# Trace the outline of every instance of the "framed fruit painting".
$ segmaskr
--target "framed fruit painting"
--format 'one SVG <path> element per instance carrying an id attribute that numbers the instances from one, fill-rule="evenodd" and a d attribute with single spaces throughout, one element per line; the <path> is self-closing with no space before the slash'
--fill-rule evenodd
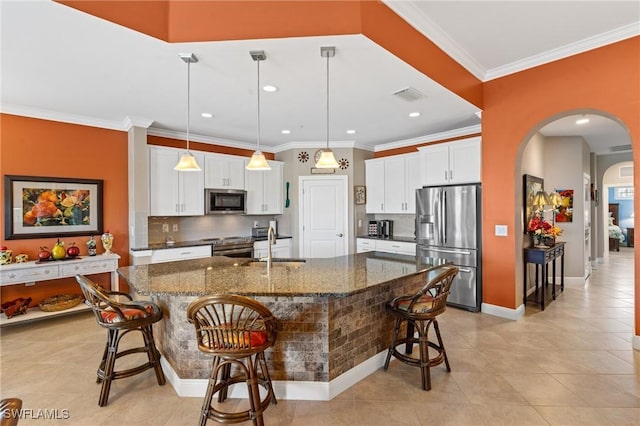
<path id="1" fill-rule="evenodd" d="M 54 237 L 60 237 L 78 235 L 102 234 L 102 225 L 103 180 L 27 176 L 5 175 L 5 239 L 20 239 Z"/>

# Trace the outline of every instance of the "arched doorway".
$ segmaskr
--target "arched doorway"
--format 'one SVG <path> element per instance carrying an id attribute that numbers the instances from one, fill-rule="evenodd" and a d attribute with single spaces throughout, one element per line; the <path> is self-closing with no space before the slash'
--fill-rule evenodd
<path id="1" fill-rule="evenodd" d="M 597 267 L 597 259 L 602 260 L 604 249 L 608 244 L 606 221 L 607 210 L 603 194 L 604 189 L 603 180 L 604 171 L 613 164 L 626 159 L 632 162 L 631 141 L 627 128 L 618 120 L 605 112 L 592 110 L 573 110 L 556 114 L 542 121 L 529 132 L 520 147 L 516 164 L 516 176 L 527 174 L 543 178 L 546 191 L 566 189 L 574 191 L 574 221 L 558 225 L 565 229 L 561 240 L 565 241 L 568 255 L 565 281 L 571 284 L 584 285 L 589 273 L 585 265 Z M 528 245 L 528 239 L 525 233 L 526 225 L 522 218 L 522 210 L 516 209 L 516 223 L 522 224 L 519 234 L 521 238 L 517 245 L 524 247 Z M 596 124 L 596 129 L 583 127 L 575 122 L 586 117 Z M 522 185 L 516 185 L 515 206 L 522 206 Z M 521 273 L 519 281 L 519 298 L 526 292 Z M 522 264 L 522 256 L 520 252 L 518 261 Z M 628 180 L 633 185 L 632 177 Z"/>

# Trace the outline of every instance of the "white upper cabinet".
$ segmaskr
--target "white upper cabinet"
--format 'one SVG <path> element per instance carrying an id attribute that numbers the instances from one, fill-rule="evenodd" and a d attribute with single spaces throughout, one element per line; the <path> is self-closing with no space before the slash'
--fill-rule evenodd
<path id="1" fill-rule="evenodd" d="M 204 179 L 203 172 L 180 172 L 173 169 L 185 151 L 172 148 L 149 146 L 149 216 L 193 216 L 204 215 Z M 204 163 L 204 154 L 191 151 L 201 168 Z"/>
<path id="2" fill-rule="evenodd" d="M 255 215 L 282 214 L 283 210 L 283 162 L 267 160 L 272 170 L 266 171 L 255 171 L 245 170 L 245 190 L 247 191 L 246 208 L 246 214 Z"/>
<path id="3" fill-rule="evenodd" d="M 204 187 L 215 189 L 232 189 L 245 190 L 245 185 L 244 175 L 245 169 L 245 158 L 236 156 L 220 154 L 212 154 L 208 153 L 204 155 L 205 160 L 204 165 Z"/>
<path id="4" fill-rule="evenodd" d="M 411 214 L 415 213 L 415 189 L 420 187 L 419 156 L 418 152 L 365 161 L 365 166 L 367 193 L 366 213 L 390 213 Z"/>
<path id="5" fill-rule="evenodd" d="M 366 213 L 384 213 L 385 203 L 385 158 L 365 160 L 365 176 L 367 193 L 366 196 Z"/>
<path id="6" fill-rule="evenodd" d="M 474 183 L 480 182 L 481 176 L 481 137 L 475 137 L 467 139 L 451 142 L 425 146 L 418 148 L 420 153 L 421 186 L 428 186 L 448 184 Z"/>

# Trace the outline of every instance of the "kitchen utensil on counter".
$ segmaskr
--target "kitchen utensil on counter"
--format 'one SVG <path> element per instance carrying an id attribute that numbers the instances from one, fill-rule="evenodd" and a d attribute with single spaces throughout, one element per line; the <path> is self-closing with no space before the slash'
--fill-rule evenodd
<path id="1" fill-rule="evenodd" d="M 286 193 L 285 208 L 287 208 L 290 206 L 289 191 L 290 184 L 287 180 L 286 185 Z"/>

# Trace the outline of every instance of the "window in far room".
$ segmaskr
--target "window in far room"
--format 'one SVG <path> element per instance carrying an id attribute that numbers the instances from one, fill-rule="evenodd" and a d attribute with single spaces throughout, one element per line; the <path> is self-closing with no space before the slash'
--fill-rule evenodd
<path id="1" fill-rule="evenodd" d="M 622 200 L 632 200 L 634 197 L 634 187 L 616 187 L 615 190 L 615 199 Z"/>

